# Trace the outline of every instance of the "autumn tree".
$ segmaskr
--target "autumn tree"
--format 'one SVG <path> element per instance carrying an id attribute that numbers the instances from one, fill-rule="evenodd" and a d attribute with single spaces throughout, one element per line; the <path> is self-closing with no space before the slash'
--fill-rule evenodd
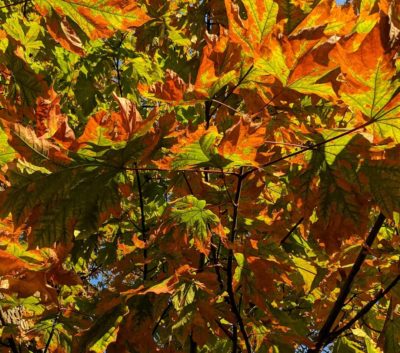
<path id="1" fill-rule="evenodd" d="M 292 353 L 400 353 L 400 89 L 399 72 L 400 6 L 398 0 L 353 0 L 340 7 L 334 0 L 8 0 L 0 5 L 0 351 L 16 353 L 155 353 Z"/>

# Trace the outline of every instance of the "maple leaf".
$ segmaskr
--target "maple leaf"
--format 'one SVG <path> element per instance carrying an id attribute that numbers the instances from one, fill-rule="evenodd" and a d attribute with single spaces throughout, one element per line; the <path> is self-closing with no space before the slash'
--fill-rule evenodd
<path id="1" fill-rule="evenodd" d="M 242 351 L 248 353 L 306 351 L 312 353 L 328 350 L 397 352 L 396 317 L 399 278 L 399 121 L 399 6 L 395 0 L 355 0 L 339 6 L 334 0 L 213 0 L 209 1 L 113 0 L 41 0 L 0 4 L 2 23 L 0 34 L 0 294 L 3 351 L 42 351 L 46 353 L 91 352 L 221 352 Z"/>
<path id="2" fill-rule="evenodd" d="M 238 74 L 236 67 L 239 64 L 234 60 L 230 60 L 240 55 L 236 46 L 229 42 L 227 32 L 221 29 L 219 36 L 211 35 L 206 35 L 207 44 L 202 52 L 202 56 L 196 79 L 194 86 L 195 93 L 201 96 L 212 97 L 225 86 L 236 81 Z"/>
<path id="3" fill-rule="evenodd" d="M 264 126 L 259 126 L 244 118 L 239 118 L 237 123 L 227 130 L 218 148 L 220 154 L 226 158 L 232 161 L 227 167 L 250 165 L 259 166 L 258 160 L 261 158 L 257 150 L 263 145 L 265 139 L 266 129 Z"/>
<path id="4" fill-rule="evenodd" d="M 4 130 L 8 137 L 9 145 L 13 147 L 13 149 L 29 160 L 36 161 L 48 162 L 49 166 L 53 164 L 68 164 L 70 161 L 66 150 L 46 139 L 38 137 L 34 131 L 30 128 L 18 123 L 13 123 L 2 119 L 1 122 Z"/>
<path id="5" fill-rule="evenodd" d="M 163 82 L 158 82 L 150 86 L 142 84 L 138 84 L 138 88 L 141 92 L 141 94 L 148 98 L 157 100 L 173 102 L 177 104 L 183 100 L 185 93 L 188 89 L 188 86 L 174 71 L 167 69 L 165 73 L 165 78 Z"/>
<path id="6" fill-rule="evenodd" d="M 374 123 L 367 128 L 373 132 L 377 139 L 393 138 L 398 143 L 399 137 L 397 118 L 397 114 L 400 108 L 397 91 L 399 87 L 399 81 L 394 78 L 396 70 L 393 61 L 394 52 L 387 52 L 385 48 L 385 43 L 382 43 L 379 31 L 374 28 L 365 38 L 357 50 L 353 52 L 349 49 L 346 52 L 345 48 L 353 46 L 353 42 L 358 36 L 354 36 L 342 45 L 337 46 L 336 59 L 341 65 L 341 69 L 344 74 L 344 81 L 341 86 L 340 91 L 341 98 L 351 107 L 356 111 L 360 111 L 364 116 L 364 121 L 369 121 Z M 372 57 L 370 54 L 373 51 L 375 53 Z"/>
<path id="7" fill-rule="evenodd" d="M 66 17 L 60 17 L 55 12 L 46 18 L 47 29 L 50 35 L 66 49 L 81 56 L 85 55 L 85 51 L 81 40 L 71 24 L 67 21 Z"/>
<path id="8" fill-rule="evenodd" d="M 267 35 L 271 30 L 276 21 L 276 17 L 278 12 L 278 6 L 273 0 L 255 0 L 257 1 L 244 0 L 243 4 L 246 10 L 247 18 L 245 21 L 240 15 L 239 6 L 231 0 L 225 0 L 225 4 L 229 21 L 229 34 L 232 41 L 239 43 L 244 47 L 246 51 L 256 51 L 258 46 L 262 45 Z"/>
<path id="9" fill-rule="evenodd" d="M 192 233 L 196 247 L 198 247 L 201 252 L 207 252 L 204 245 L 207 241 L 209 231 L 208 228 L 218 223 L 219 219 L 212 211 L 205 208 L 206 204 L 205 200 L 199 200 L 195 197 L 190 195 L 174 202 L 171 212 L 172 218 L 179 224 L 184 224 L 188 230 L 188 231 Z"/>
<path id="10" fill-rule="evenodd" d="M 126 30 L 132 27 L 138 27 L 145 23 L 150 19 L 142 8 L 135 1 L 123 2 L 112 0 L 104 0 L 94 3 L 90 1 L 62 0 L 40 0 L 35 2 L 36 7 L 42 16 L 51 16 L 53 11 L 57 13 L 61 16 L 67 16 L 81 28 L 89 38 L 94 39 L 108 37 L 112 35 L 117 30 Z"/>

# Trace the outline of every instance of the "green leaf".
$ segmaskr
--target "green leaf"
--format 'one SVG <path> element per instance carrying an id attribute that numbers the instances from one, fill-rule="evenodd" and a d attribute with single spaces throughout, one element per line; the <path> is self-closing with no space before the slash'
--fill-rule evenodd
<path id="1" fill-rule="evenodd" d="M 214 144 L 218 136 L 219 136 L 217 132 L 209 132 L 204 135 L 197 141 L 183 148 L 182 152 L 178 153 L 174 159 L 171 166 L 175 169 L 191 166 L 205 166 L 209 165 L 212 161 L 215 154 L 214 149 Z"/>
<path id="2" fill-rule="evenodd" d="M 350 142 L 354 137 L 352 134 L 348 134 L 339 138 L 336 140 L 327 143 L 324 147 L 325 159 L 328 165 L 333 165 L 335 161 L 337 156 L 347 147 Z M 325 141 L 329 139 L 334 138 L 339 135 L 344 133 L 340 130 L 331 130 L 327 129 L 322 131 L 321 135 Z"/>
<path id="3" fill-rule="evenodd" d="M 237 267 L 235 269 L 233 277 L 234 280 L 237 284 L 240 283 L 241 278 L 243 269 L 245 264 L 245 258 L 244 254 L 235 252 L 234 255 L 235 259 L 237 263 Z"/>
<path id="4" fill-rule="evenodd" d="M 132 27 L 138 27 L 145 23 L 150 19 L 138 4 L 130 2 L 129 4 L 122 2 L 111 2 L 108 0 L 93 1 L 87 0 L 74 1 L 62 0 L 36 0 L 36 6 L 40 13 L 45 16 L 52 11 L 56 11 L 59 15 L 68 17 L 74 21 L 89 38 L 94 39 L 108 37 L 118 30 L 126 30 Z"/>
<path id="5" fill-rule="evenodd" d="M 400 349 L 400 316 L 393 313 L 393 317 L 388 320 L 384 331 L 384 352 L 387 353 L 398 353 Z"/>
<path id="6" fill-rule="evenodd" d="M 303 277 L 304 283 L 304 287 L 303 287 L 306 293 L 310 291 L 312 289 L 312 285 L 315 278 L 317 274 L 317 270 L 315 266 L 305 259 L 298 257 L 293 257 L 292 259 L 298 271 L 301 275 Z"/>
<path id="7" fill-rule="evenodd" d="M 400 182 L 400 167 L 397 161 L 393 160 L 373 160 L 365 162 L 359 173 L 363 173 L 369 180 L 368 184 L 372 195 L 375 200 L 386 215 L 391 215 L 394 211 L 399 212 L 400 210 L 400 190 L 399 186 Z"/>
<path id="8" fill-rule="evenodd" d="M 51 172 L 44 172 L 43 168 L 37 168 L 27 163 L 23 164 L 19 163 L 9 168 L 8 175 L 12 185 L 0 194 L 0 198 L 2 202 L 1 216 L 4 217 L 11 213 L 16 226 L 24 223 L 32 212 L 38 212 L 40 217 L 29 219 L 28 224 L 32 225 L 32 243 L 48 246 L 57 241 L 66 241 L 71 239 L 74 230 L 80 230 L 81 237 L 96 230 L 106 219 L 110 214 L 119 212 L 120 197 L 115 177 L 118 173 L 118 169 L 105 167 L 101 168 L 95 163 L 84 160 Z"/>
<path id="9" fill-rule="evenodd" d="M 16 153 L 14 149 L 8 144 L 8 137 L 7 135 L 1 127 L 0 130 L 0 167 L 7 163 L 11 161 L 16 157 Z"/>
<path id="10" fill-rule="evenodd" d="M 207 225 L 213 225 L 219 223 L 219 218 L 210 210 L 206 209 L 206 201 L 202 200 L 198 200 L 195 196 L 190 195 L 182 198 L 174 202 L 172 210 L 171 215 L 175 221 L 186 226 L 189 230 L 193 232 L 194 237 L 200 238 L 200 240 L 206 239 L 207 235 Z"/>
<path id="11" fill-rule="evenodd" d="M 124 317 L 129 311 L 126 305 L 120 304 L 118 305 L 102 315 L 95 323 L 85 334 L 79 342 L 79 352 L 83 353 L 88 351 L 98 353 L 104 353 L 109 345 L 116 340 L 120 325 Z"/>
<path id="12" fill-rule="evenodd" d="M 352 341 L 349 339 L 345 337 L 340 337 L 335 343 L 333 348 L 332 353 L 365 353 L 365 352 L 362 346 L 356 342 Z"/>
<path id="13" fill-rule="evenodd" d="M 15 89 L 21 97 L 24 105 L 31 107 L 35 106 L 36 98 L 41 95 L 44 96 L 47 91 L 47 86 L 43 76 L 34 71 L 26 62 L 13 53 L 14 49 L 9 44 L 6 53 L 0 61 L 6 61 L 8 69 L 12 72 Z"/>

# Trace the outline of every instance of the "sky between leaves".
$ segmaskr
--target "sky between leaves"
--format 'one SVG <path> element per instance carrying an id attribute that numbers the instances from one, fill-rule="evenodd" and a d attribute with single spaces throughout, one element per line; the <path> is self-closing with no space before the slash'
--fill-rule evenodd
<path id="1" fill-rule="evenodd" d="M 400 7 L 396 0 L 355 0 L 340 7 L 335 0 L 210 0 L 206 1 L 116 0 L 35 0 L 27 1 L 0 1 L 0 293 L 0 352 L 64 353 L 71 352 L 148 353 L 155 352 L 282 353 L 293 352 L 398 353 L 400 349 L 400 275 L 399 271 L 400 151 L 399 57 Z"/>

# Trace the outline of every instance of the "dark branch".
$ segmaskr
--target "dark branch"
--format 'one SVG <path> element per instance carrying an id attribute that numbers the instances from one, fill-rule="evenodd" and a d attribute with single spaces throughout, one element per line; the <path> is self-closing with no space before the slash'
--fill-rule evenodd
<path id="1" fill-rule="evenodd" d="M 190 353 L 196 353 L 197 351 L 197 343 L 193 340 L 193 336 L 191 333 L 189 337 L 190 339 Z"/>
<path id="2" fill-rule="evenodd" d="M 223 175 L 234 175 L 238 176 L 238 172 L 233 172 L 225 171 L 220 169 L 216 170 L 210 169 L 205 170 L 203 169 L 179 169 L 157 168 L 135 167 L 124 167 L 121 169 L 125 170 L 138 171 L 160 172 L 182 172 L 203 173 L 207 173 Z M 116 166 L 106 165 L 110 167 L 121 168 Z"/>
<path id="3" fill-rule="evenodd" d="M 242 83 L 248 75 L 249 75 L 253 68 L 253 65 L 251 65 L 249 69 L 246 72 L 239 80 L 235 86 L 231 88 L 231 89 L 223 99 L 222 101 L 218 103 L 218 104 L 213 110 L 210 114 L 210 117 L 212 117 L 223 103 L 225 103 L 227 100 Z"/>
<path id="4" fill-rule="evenodd" d="M 252 351 L 248 336 L 246 332 L 242 317 L 241 316 L 240 311 L 236 303 L 235 296 L 233 288 L 233 258 L 234 256 L 232 247 L 230 248 L 228 253 L 227 272 L 227 291 L 232 312 L 234 314 L 241 333 L 245 342 L 247 352 L 251 353 Z M 231 245 L 234 244 L 237 232 L 238 214 L 240 197 L 242 188 L 243 180 L 242 176 L 243 174 L 243 167 L 240 171 L 240 175 L 238 178 L 236 191 L 233 206 L 233 216 L 230 238 Z M 237 352 L 237 334 L 235 334 L 236 329 L 237 331 L 236 325 L 233 325 L 233 352 Z"/>
<path id="5" fill-rule="evenodd" d="M 243 177 L 245 178 L 252 173 L 258 170 L 263 169 L 272 165 L 303 153 L 307 151 L 316 149 L 328 143 L 336 140 L 340 138 L 362 129 L 375 122 L 375 119 L 370 119 L 369 121 L 363 124 L 353 128 L 338 135 L 328 139 L 312 145 L 303 148 L 297 151 L 284 155 L 269 162 L 264 164 L 257 168 L 253 168 L 244 173 Z"/>
<path id="6" fill-rule="evenodd" d="M 395 287 L 400 280 L 400 275 L 398 275 L 389 285 L 385 290 L 380 290 L 378 294 L 359 311 L 349 322 L 337 330 L 333 332 L 332 333 L 329 338 L 329 342 L 331 342 L 335 339 L 341 334 L 345 331 L 350 329 L 354 324 L 370 311 L 373 306 L 386 295 L 389 291 Z"/>
<path id="7" fill-rule="evenodd" d="M 11 8 L 11 7 L 23 4 L 25 4 L 26 0 L 22 0 L 24 1 L 21 1 L 13 3 L 6 5 L 0 7 L 0 9 Z"/>
<path id="8" fill-rule="evenodd" d="M 345 303 L 347 297 L 350 292 L 353 282 L 361 267 L 365 260 L 368 253 L 368 250 L 372 245 L 377 235 L 385 220 L 385 216 L 381 213 L 380 213 L 368 236 L 363 245 L 357 258 L 354 263 L 352 268 L 341 289 L 338 297 L 318 335 L 315 347 L 308 350 L 308 353 L 317 353 L 329 340 L 332 327 L 341 311 Z"/>
<path id="9" fill-rule="evenodd" d="M 157 331 L 158 328 L 161 323 L 161 322 L 165 317 L 170 309 L 171 309 L 172 305 L 172 301 L 173 300 L 169 299 L 167 306 L 166 306 L 161 315 L 159 319 L 154 327 L 152 331 L 152 336 L 154 336 Z"/>
<path id="10" fill-rule="evenodd" d="M 47 353 L 52 339 L 54 335 L 55 329 L 60 316 L 60 312 L 58 312 L 55 318 L 54 318 L 50 334 L 48 340 L 47 340 L 45 348 L 43 353 Z"/>
<path id="11" fill-rule="evenodd" d="M 289 231 L 285 236 L 280 242 L 280 245 L 283 245 L 286 241 L 292 234 L 303 221 L 304 219 L 304 217 L 302 217 Z"/>
<path id="12" fill-rule="evenodd" d="M 143 280 L 147 279 L 148 268 L 147 259 L 147 245 L 146 243 L 147 239 L 146 228 L 146 224 L 144 208 L 144 204 L 142 188 L 141 184 L 140 175 L 138 170 L 136 170 L 137 185 L 138 187 L 139 199 L 141 218 L 141 225 L 142 239 L 145 244 L 145 248 L 143 250 L 144 261 L 143 270 Z"/>

